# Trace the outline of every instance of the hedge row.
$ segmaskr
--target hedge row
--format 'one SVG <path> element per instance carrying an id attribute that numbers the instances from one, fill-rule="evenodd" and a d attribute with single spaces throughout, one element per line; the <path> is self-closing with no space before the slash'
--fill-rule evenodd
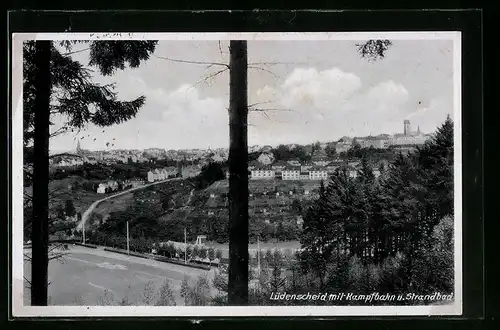
<path id="1" fill-rule="evenodd" d="M 201 265 L 199 264 L 195 264 L 191 262 L 187 263 L 187 264 L 181 261 L 176 260 L 161 256 L 150 255 L 133 252 L 128 253 L 127 251 L 119 249 L 109 248 L 104 248 L 105 251 L 116 253 L 133 256 L 146 259 L 150 259 L 158 261 L 181 265 L 184 266 L 206 270 L 212 269 L 208 266 Z"/>
<path id="2" fill-rule="evenodd" d="M 86 247 L 94 249 L 97 249 L 98 246 L 91 244 L 87 244 L 76 242 L 72 243 L 79 246 L 81 246 Z"/>

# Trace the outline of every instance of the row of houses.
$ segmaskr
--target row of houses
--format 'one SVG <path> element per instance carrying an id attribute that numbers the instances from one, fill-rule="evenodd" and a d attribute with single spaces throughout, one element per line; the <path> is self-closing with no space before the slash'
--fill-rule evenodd
<path id="1" fill-rule="evenodd" d="M 310 161 L 299 165 L 294 161 L 290 161 L 288 162 L 277 162 L 271 165 L 264 165 L 253 163 L 249 165 L 250 179 L 254 180 L 263 179 L 299 180 L 325 180 L 339 168 L 345 166 L 348 172 L 350 177 L 356 177 L 361 165 L 359 162 L 350 162 L 346 163 L 342 162 L 331 162 L 323 166 L 316 165 Z M 380 171 L 378 167 L 373 169 L 375 177 L 380 176 Z"/>
<path id="2" fill-rule="evenodd" d="M 336 153 L 347 152 L 354 144 L 358 144 L 362 148 L 368 148 L 383 149 L 391 147 L 414 146 L 422 145 L 432 138 L 433 134 L 425 134 L 421 132 L 419 127 L 414 131 L 409 120 L 404 120 L 403 125 L 403 133 L 397 133 L 392 135 L 386 134 L 382 134 L 375 136 L 355 137 L 353 138 L 345 136 L 338 140 L 335 146 Z"/>
<path id="3" fill-rule="evenodd" d="M 97 190 L 96 192 L 100 194 L 108 193 L 109 192 L 113 192 L 126 189 L 138 187 L 144 185 L 144 181 L 139 179 L 134 179 L 132 180 L 126 180 L 122 182 L 121 181 L 119 182 L 115 180 L 110 180 L 106 182 L 102 182 L 98 184 Z"/>
<path id="4" fill-rule="evenodd" d="M 177 167 L 167 167 L 159 169 L 150 170 L 147 174 L 147 181 L 150 182 L 165 180 L 180 173 Z"/>

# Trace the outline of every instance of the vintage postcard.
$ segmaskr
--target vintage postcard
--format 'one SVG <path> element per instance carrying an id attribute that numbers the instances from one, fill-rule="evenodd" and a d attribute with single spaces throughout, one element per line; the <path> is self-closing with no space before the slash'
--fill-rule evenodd
<path id="1" fill-rule="evenodd" d="M 12 46 L 12 308 L 13 316 L 192 316 L 359 316 L 462 315 L 461 32 L 353 32 L 343 33 L 94 33 L 13 34 Z M 230 233 L 246 222 L 248 217 L 248 235 L 239 241 Z M 235 172 L 234 158 L 249 155 L 242 172 Z M 243 198 L 244 211 L 234 205 Z M 237 252 L 248 250 L 248 255 L 235 257 Z M 233 290 L 245 290 L 240 298 Z"/>

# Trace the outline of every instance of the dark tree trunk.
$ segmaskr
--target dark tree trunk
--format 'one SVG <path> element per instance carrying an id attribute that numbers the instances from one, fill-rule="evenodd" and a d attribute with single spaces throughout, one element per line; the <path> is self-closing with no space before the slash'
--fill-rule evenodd
<path id="1" fill-rule="evenodd" d="M 51 53 L 50 49 L 51 45 L 50 41 L 36 41 L 36 63 L 37 71 L 35 81 L 36 92 L 35 105 L 34 134 L 34 158 L 33 179 L 33 207 L 32 244 L 31 301 L 31 305 L 38 306 L 46 306 L 48 301 L 47 287 L 48 285 L 48 194 L 49 172 L 49 128 L 50 86 L 50 59 Z"/>
<path id="2" fill-rule="evenodd" d="M 230 86 L 229 119 L 230 142 L 229 153 L 229 262 L 228 301 L 229 305 L 248 305 L 248 173 L 247 112 L 248 114 L 247 93 L 247 41 L 230 41 Z"/>

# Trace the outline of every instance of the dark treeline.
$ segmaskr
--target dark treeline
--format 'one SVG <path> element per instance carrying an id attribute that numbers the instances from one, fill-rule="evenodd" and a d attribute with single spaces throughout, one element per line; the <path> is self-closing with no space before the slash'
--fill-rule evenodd
<path id="1" fill-rule="evenodd" d="M 364 292 L 370 290 L 430 293 L 436 290 L 449 293 L 453 290 L 453 124 L 449 117 L 438 130 L 434 139 L 407 156 L 399 154 L 380 178 L 376 181 L 368 162 L 363 158 L 363 169 L 357 178 L 350 178 L 345 172 L 339 171 L 334 175 L 316 202 L 308 211 L 304 220 L 304 230 L 301 241 L 303 249 L 301 260 L 304 271 L 312 272 L 319 288 L 354 289 Z M 354 278 L 347 272 L 355 267 L 361 275 L 359 286 L 348 282 Z"/>
<path id="2" fill-rule="evenodd" d="M 130 235 L 134 237 L 142 237 L 154 240 L 167 241 L 165 240 L 184 241 L 184 229 L 186 232 L 188 241 L 194 241 L 198 235 L 205 235 L 211 241 L 223 244 L 228 243 L 229 239 L 228 233 L 229 221 L 228 213 L 226 209 L 209 216 L 204 213 L 196 212 L 192 214 L 185 210 L 172 208 L 174 204 L 173 197 L 167 194 L 155 203 L 136 201 L 123 211 L 111 212 L 105 222 L 100 214 L 93 214 L 89 220 L 90 224 L 95 230 L 94 235 L 100 235 L 104 237 L 122 239 L 126 234 L 126 223 L 129 222 Z M 272 223 L 266 223 L 263 217 L 250 217 L 249 229 L 250 235 L 249 239 L 250 243 L 256 243 L 259 236 L 261 243 L 272 240 L 279 241 L 297 240 L 300 236 L 300 230 L 294 222 L 277 220 Z M 192 203 L 196 203 L 197 195 L 193 197 Z M 88 237 L 92 237 L 93 233 L 89 232 Z"/>
<path id="3" fill-rule="evenodd" d="M 51 171 L 50 178 L 52 180 L 59 180 L 73 176 L 78 176 L 90 180 L 103 180 L 110 179 L 121 180 L 142 179 L 146 179 L 148 171 L 165 167 L 175 167 L 190 166 L 192 162 L 182 161 L 177 162 L 177 161 L 169 159 L 160 159 L 137 163 L 130 162 L 126 163 L 121 162 L 114 164 L 94 164 L 86 163 L 82 165 L 60 168 L 56 168 Z"/>
<path id="4" fill-rule="evenodd" d="M 197 189 L 205 189 L 213 183 L 217 181 L 222 180 L 226 178 L 224 171 L 224 164 L 216 162 L 211 162 L 203 166 L 200 173 L 197 177 Z"/>
<path id="5" fill-rule="evenodd" d="M 350 159 L 357 159 L 368 158 L 373 163 L 377 163 L 382 160 L 389 161 L 393 161 L 398 152 L 398 151 L 393 148 L 376 148 L 372 147 L 366 148 L 361 148 L 360 145 L 355 143 L 348 151 L 337 153 L 333 144 L 329 143 L 324 149 L 327 157 L 331 159 L 341 159 L 345 160 Z M 320 149 L 319 143 L 309 145 L 296 145 L 293 149 L 285 145 L 280 145 L 270 151 L 274 156 L 276 161 L 281 161 L 298 160 L 302 162 L 310 161 L 315 150 Z M 261 153 L 260 151 L 249 153 L 249 161 L 257 160 Z"/>
<path id="6" fill-rule="evenodd" d="M 372 164 L 378 163 L 383 160 L 390 161 L 394 161 L 395 157 L 399 154 L 394 148 L 376 148 L 372 147 L 366 148 L 361 148 L 359 144 L 355 143 L 347 152 L 341 152 L 337 155 L 341 159 L 361 159 L 365 158 L 369 159 Z"/>
<path id="7" fill-rule="evenodd" d="M 307 209 L 301 241 L 302 251 L 295 253 L 283 253 L 278 250 L 268 251 L 260 256 L 260 267 L 256 269 L 254 261 L 249 266 L 250 281 L 249 303 L 253 305 L 325 305 L 397 305 L 440 303 L 435 300 L 402 299 L 397 301 L 389 300 L 342 300 L 325 302 L 320 300 L 270 300 L 271 295 L 282 292 L 299 295 L 314 292 L 347 292 L 357 295 L 368 295 L 377 292 L 383 295 L 391 293 L 405 298 L 408 294 L 431 295 L 437 292 L 449 299 L 453 293 L 454 277 L 453 252 L 453 123 L 449 118 L 438 130 L 434 139 L 413 153 L 405 156 L 399 154 L 377 180 L 373 174 L 370 163 L 365 156 L 362 160 L 362 172 L 355 178 L 351 178 L 340 169 L 320 191 L 320 197 Z M 220 272 L 212 283 L 218 292 L 210 304 L 227 305 L 227 274 Z"/>

